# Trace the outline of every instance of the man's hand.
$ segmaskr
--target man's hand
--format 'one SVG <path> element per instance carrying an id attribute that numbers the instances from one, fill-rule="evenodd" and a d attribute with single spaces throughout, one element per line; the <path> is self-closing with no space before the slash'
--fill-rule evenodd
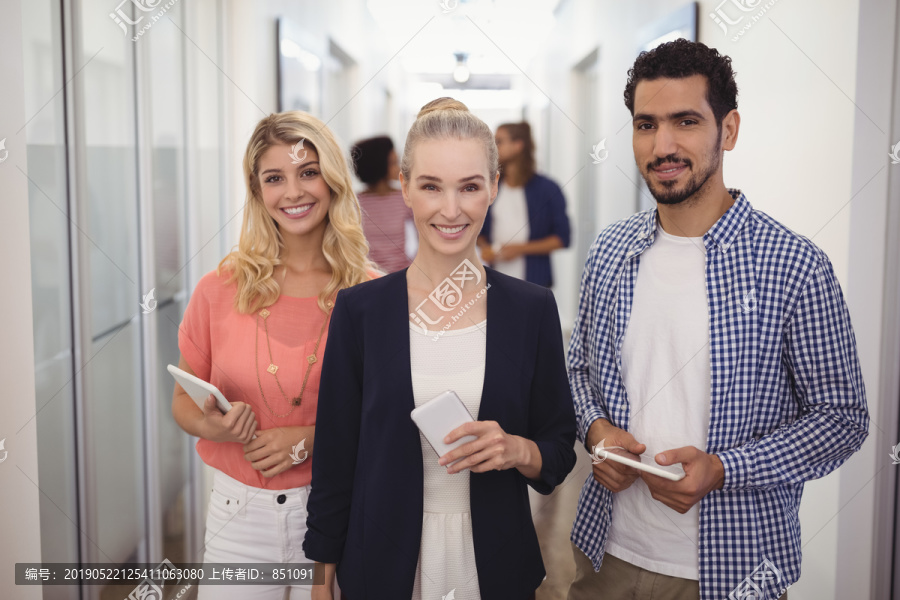
<path id="1" fill-rule="evenodd" d="M 724 466 L 716 454 L 709 454 L 692 446 L 664 451 L 656 455 L 655 459 L 658 464 L 666 466 L 681 462 L 686 475 L 681 481 L 672 481 L 641 471 L 641 476 L 650 490 L 653 498 L 683 515 L 711 491 L 722 487 L 724 483 Z"/>
<path id="2" fill-rule="evenodd" d="M 645 445 L 636 441 L 632 435 L 626 431 L 612 425 L 605 419 L 597 419 L 592 423 L 587 436 L 587 444 L 591 449 L 601 441 L 605 440 L 604 447 L 622 446 L 627 451 L 637 455 L 642 454 L 646 449 Z M 598 464 L 593 465 L 593 475 L 595 480 L 612 492 L 620 492 L 626 489 L 640 476 L 640 472 L 636 469 L 610 460 L 606 460 Z"/>

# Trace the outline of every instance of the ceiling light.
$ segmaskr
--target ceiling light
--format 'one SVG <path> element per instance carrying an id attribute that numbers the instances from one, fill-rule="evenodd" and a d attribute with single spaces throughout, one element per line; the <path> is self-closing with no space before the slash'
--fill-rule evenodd
<path id="1" fill-rule="evenodd" d="M 470 70 L 467 64 L 467 54 L 460 52 L 455 54 L 457 62 L 455 67 L 453 70 L 453 79 L 458 83 L 464 83 L 468 81 L 470 77 Z"/>

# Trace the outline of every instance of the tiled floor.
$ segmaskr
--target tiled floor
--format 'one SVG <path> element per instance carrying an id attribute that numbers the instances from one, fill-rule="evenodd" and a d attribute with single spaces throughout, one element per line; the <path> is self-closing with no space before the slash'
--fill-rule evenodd
<path id="1" fill-rule="evenodd" d="M 536 600 L 564 600 L 574 575 L 575 567 L 569 537 L 575 516 L 578 498 L 583 484 L 591 472 L 591 460 L 581 444 L 577 444 L 576 451 L 578 458 L 575 467 L 563 484 L 559 486 L 550 496 L 542 496 L 530 489 L 530 499 L 535 526 L 539 540 L 547 577 L 536 593 Z"/>

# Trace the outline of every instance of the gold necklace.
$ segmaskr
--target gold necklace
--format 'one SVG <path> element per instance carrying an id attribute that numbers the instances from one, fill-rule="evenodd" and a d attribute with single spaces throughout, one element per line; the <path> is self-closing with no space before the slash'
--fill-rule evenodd
<path id="1" fill-rule="evenodd" d="M 301 404 L 304 391 L 313 365 L 317 360 L 318 349 L 330 318 L 330 310 L 333 305 L 332 301 L 327 301 L 326 306 L 329 310 L 326 314 L 313 353 L 307 357 L 307 368 L 299 395 L 291 400 L 289 400 L 283 389 L 277 376 L 278 366 L 274 364 L 267 325 L 267 318 L 271 313 L 265 308 L 258 312 L 255 342 L 255 356 L 254 369 L 256 373 L 260 393 L 265 405 L 274 418 L 282 418 L 291 414 L 297 406 Z M 291 409 L 286 413 L 277 415 L 268 402 L 262 387 L 258 367 L 258 333 L 260 316 L 263 320 L 270 363 L 266 371 L 274 377 L 284 400 L 291 404 Z"/>

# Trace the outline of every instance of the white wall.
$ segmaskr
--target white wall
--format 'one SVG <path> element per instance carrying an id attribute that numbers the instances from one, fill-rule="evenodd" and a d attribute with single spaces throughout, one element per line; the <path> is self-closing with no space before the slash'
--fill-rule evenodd
<path id="1" fill-rule="evenodd" d="M 34 415 L 36 411 L 34 380 L 29 217 L 25 155 L 26 149 L 24 131 L 17 135 L 27 120 L 25 112 L 21 17 L 20 2 L 5 2 L 0 23 L 0 71 L 3 75 L 4 93 L 0 95 L 0 140 L 5 139 L 6 154 L 0 150 L 0 188 L 3 192 L 4 218 L 0 220 L 0 254 L 6 257 L 2 269 L 2 279 L 8 284 L 0 298 L 0 328 L 3 332 L 3 343 L 0 347 L 0 379 L 3 389 L 0 399 L 0 440 L 5 440 L 5 450 L 0 450 L 0 529 L 3 542 L 0 546 L 0 598 L 41 599 L 41 586 L 15 586 L 14 573 L 15 562 L 41 562 L 40 523 L 40 493 L 38 488 L 37 445 Z"/>
<path id="2" fill-rule="evenodd" d="M 897 252 L 900 194 L 896 193 L 900 170 L 888 161 L 887 150 L 900 140 L 900 98 L 897 94 L 900 89 L 900 48 L 896 45 L 900 26 L 896 2 L 881 0 L 860 0 L 858 47 L 853 97 L 855 104 L 850 193 L 855 196 L 845 210 L 849 215 L 848 269 L 845 292 L 853 320 L 871 414 L 870 436 L 862 451 L 840 473 L 840 516 L 837 520 L 837 565 L 847 565 L 846 569 L 838 568 L 835 578 L 836 598 L 850 597 L 868 589 L 873 599 L 888 597 L 885 579 L 892 569 L 890 555 L 881 544 L 890 539 L 883 533 L 891 528 L 890 518 L 895 514 L 882 510 L 895 492 L 897 472 L 888 456 L 892 446 L 898 443 L 900 384 L 896 376 L 900 358 L 900 346 L 896 345 L 900 300 L 896 286 L 900 272 L 900 256 Z M 888 291 L 889 282 L 894 282 L 894 290 Z M 864 543 L 868 538 L 875 542 L 868 545 Z"/>

